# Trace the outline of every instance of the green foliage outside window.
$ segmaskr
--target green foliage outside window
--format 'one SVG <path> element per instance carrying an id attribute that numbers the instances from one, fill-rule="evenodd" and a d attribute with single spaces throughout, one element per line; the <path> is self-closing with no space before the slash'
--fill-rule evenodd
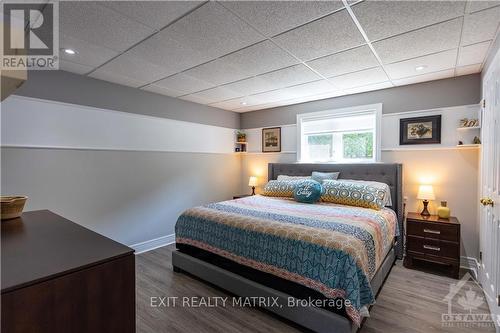
<path id="1" fill-rule="evenodd" d="M 344 158 L 348 158 L 352 159 L 359 158 L 373 158 L 373 133 L 369 132 L 363 133 L 355 133 L 343 134 L 342 138 L 343 140 L 343 154 Z"/>
<path id="2" fill-rule="evenodd" d="M 326 134 L 328 135 L 312 135 L 308 136 L 308 144 L 311 145 L 332 145 L 332 135 L 330 134 Z"/>

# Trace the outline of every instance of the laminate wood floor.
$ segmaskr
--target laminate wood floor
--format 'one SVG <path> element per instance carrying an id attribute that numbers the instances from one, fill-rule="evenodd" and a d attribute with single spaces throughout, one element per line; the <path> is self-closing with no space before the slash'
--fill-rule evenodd
<path id="1" fill-rule="evenodd" d="M 204 332 L 304 332 L 301 328 L 284 321 L 273 315 L 255 308 L 247 308 L 233 307 L 230 303 L 225 306 L 195 308 L 182 306 L 181 299 L 185 296 L 218 296 L 222 297 L 230 296 L 223 291 L 187 275 L 172 272 L 171 253 L 175 248 L 174 244 L 135 256 L 136 257 L 137 313 L 137 333 Z M 468 328 L 464 327 L 442 327 L 441 315 L 448 312 L 448 303 L 442 299 L 448 294 L 450 283 L 456 283 L 457 280 L 419 271 L 405 269 L 399 261 L 393 268 L 377 299 L 377 304 L 370 309 L 370 317 L 363 323 L 360 333 L 393 333 L 470 332 L 495 332 L 493 327 Z M 464 308 L 456 301 L 462 297 L 461 304 L 475 306 L 484 295 L 476 284 L 470 281 L 454 297 L 453 312 L 464 313 Z M 151 307 L 151 297 L 179 297 L 175 306 Z M 473 313 L 488 313 L 487 303 L 483 302 Z M 159 306 L 161 300 L 152 298 Z"/>

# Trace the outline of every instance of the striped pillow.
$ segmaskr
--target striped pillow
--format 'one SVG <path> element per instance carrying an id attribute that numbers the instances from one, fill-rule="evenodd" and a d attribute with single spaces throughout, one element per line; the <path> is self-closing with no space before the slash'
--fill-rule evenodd
<path id="1" fill-rule="evenodd" d="M 346 180 L 338 180 L 334 181 L 330 180 L 323 183 L 324 193 L 321 198 L 322 201 L 346 205 L 368 208 L 379 210 L 385 205 L 386 197 L 386 190 L 383 184 L 366 183 Z"/>
<path id="2" fill-rule="evenodd" d="M 279 197 L 287 197 L 294 198 L 294 191 L 297 185 L 301 183 L 304 179 L 287 179 L 285 180 L 272 180 L 267 183 L 264 188 L 262 195 L 266 196 Z"/>

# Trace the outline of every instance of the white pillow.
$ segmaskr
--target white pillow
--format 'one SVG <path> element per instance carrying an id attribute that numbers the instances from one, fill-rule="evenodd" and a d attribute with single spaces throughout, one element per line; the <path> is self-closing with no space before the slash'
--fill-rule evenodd
<path id="1" fill-rule="evenodd" d="M 311 176 L 296 176 L 282 175 L 278 175 L 277 180 L 298 180 L 307 179 L 311 179 Z"/>

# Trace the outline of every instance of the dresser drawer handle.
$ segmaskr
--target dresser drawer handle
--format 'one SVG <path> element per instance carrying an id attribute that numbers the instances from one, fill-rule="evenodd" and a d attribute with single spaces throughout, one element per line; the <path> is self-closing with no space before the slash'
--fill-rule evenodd
<path id="1" fill-rule="evenodd" d="M 422 230 L 424 231 L 424 233 L 439 234 L 442 232 L 438 230 L 427 229 Z"/>
<path id="2" fill-rule="evenodd" d="M 423 245 L 423 248 L 426 249 L 436 251 L 440 251 L 440 247 L 437 247 L 429 245 Z"/>

